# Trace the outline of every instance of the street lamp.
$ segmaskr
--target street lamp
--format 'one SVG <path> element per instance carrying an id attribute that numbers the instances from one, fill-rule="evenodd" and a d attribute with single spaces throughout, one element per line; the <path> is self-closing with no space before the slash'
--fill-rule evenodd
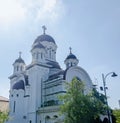
<path id="1" fill-rule="evenodd" d="M 116 77 L 118 75 L 114 72 L 109 72 L 109 73 L 105 75 L 103 73 L 102 75 L 103 85 L 103 89 L 105 96 L 106 101 L 105 99 L 107 107 L 107 108 L 108 122 L 111 123 L 110 119 L 110 115 L 108 103 L 107 99 L 106 88 L 107 90 L 106 83 L 106 79 L 110 74 L 112 78 L 113 77 Z"/>

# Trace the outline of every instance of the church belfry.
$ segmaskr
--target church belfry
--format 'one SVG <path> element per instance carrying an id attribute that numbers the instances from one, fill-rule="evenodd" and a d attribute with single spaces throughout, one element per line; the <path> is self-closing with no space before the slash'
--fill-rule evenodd
<path id="1" fill-rule="evenodd" d="M 25 70 L 25 63 L 23 59 L 21 57 L 22 52 L 19 52 L 19 55 L 18 60 L 17 58 L 13 64 L 14 68 L 14 72 L 12 73 L 16 74 L 14 73 L 19 73 Z"/>
<path id="2" fill-rule="evenodd" d="M 43 34 L 37 37 L 32 46 L 32 51 L 31 49 L 32 57 L 32 62 L 36 61 L 39 62 L 43 62 L 41 61 L 45 62 L 45 60 L 56 61 L 56 54 L 57 46 L 54 39 L 49 35 L 46 34 L 46 32 L 47 28 L 44 26 L 42 26 L 43 30 Z"/>
<path id="3" fill-rule="evenodd" d="M 69 50 L 70 48 L 70 53 L 69 54 L 65 60 L 64 63 L 66 64 L 66 68 L 72 67 L 73 66 L 77 66 L 79 61 L 78 61 L 77 57 L 73 54 L 72 53 L 72 48 L 70 46 Z"/>

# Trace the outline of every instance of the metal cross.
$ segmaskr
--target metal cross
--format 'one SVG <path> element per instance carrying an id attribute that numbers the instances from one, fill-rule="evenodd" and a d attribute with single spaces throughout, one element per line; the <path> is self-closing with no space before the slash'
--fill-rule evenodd
<path id="1" fill-rule="evenodd" d="M 69 47 L 70 51 L 70 55 L 72 53 L 71 50 L 72 52 L 72 48 L 70 47 Z"/>
<path id="2" fill-rule="evenodd" d="M 19 58 L 21 58 L 21 56 L 22 52 L 20 50 L 19 54 Z"/>
<path id="3" fill-rule="evenodd" d="M 45 34 L 45 32 L 47 29 L 45 25 L 41 27 L 44 29 L 43 30 L 43 34 Z"/>

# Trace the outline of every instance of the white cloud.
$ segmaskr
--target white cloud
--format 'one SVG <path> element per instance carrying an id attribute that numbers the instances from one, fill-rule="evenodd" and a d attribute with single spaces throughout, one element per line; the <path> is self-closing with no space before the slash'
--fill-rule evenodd
<path id="1" fill-rule="evenodd" d="M 57 21 L 55 20 L 58 19 L 60 16 L 60 11 L 62 15 L 62 9 L 63 11 L 62 7 L 63 7 L 62 3 L 58 0 L 46 0 L 43 2 L 43 6 L 38 10 L 37 18 L 38 20 L 42 19 L 40 20 L 49 19 L 53 21 Z"/>
<path id="2" fill-rule="evenodd" d="M 13 22 L 18 21 L 24 18 L 25 16 L 25 9 L 21 6 L 20 2 L 19 4 L 16 0 L 0 0 L 0 24 L 7 24 Z"/>
<path id="3" fill-rule="evenodd" d="M 64 6 L 62 0 L 0 0 L 0 23 L 5 24 L 11 23 L 18 22 L 25 19 L 33 19 L 30 21 L 38 21 L 42 20 L 42 21 L 46 20 L 53 21 L 57 21 L 64 13 Z"/>
<path id="4" fill-rule="evenodd" d="M 32 0 L 28 2 L 23 1 L 24 6 L 27 10 L 28 14 L 32 14 L 33 17 L 34 15 L 34 20 L 37 21 L 43 20 L 56 21 L 61 18 L 64 13 L 64 5 L 62 1 L 63 0 L 35 0 L 37 1 Z M 27 4 L 28 3 L 30 4 Z"/>

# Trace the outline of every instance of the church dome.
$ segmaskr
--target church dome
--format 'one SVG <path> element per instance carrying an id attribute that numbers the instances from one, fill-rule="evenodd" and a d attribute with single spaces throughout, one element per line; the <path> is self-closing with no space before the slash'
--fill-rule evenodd
<path id="1" fill-rule="evenodd" d="M 77 66 L 78 62 L 79 62 L 77 58 L 73 53 L 72 55 L 71 48 L 70 46 L 70 52 L 68 56 L 66 58 L 64 62 L 66 64 L 66 68 L 72 67 L 73 66 Z"/>
<path id="2" fill-rule="evenodd" d="M 36 43 L 38 44 L 34 45 L 32 49 L 40 48 L 44 49 L 45 47 L 40 43 Z"/>
<path id="3" fill-rule="evenodd" d="M 24 63 L 25 64 L 24 60 L 20 57 L 14 61 L 16 62 L 14 63 Z"/>
<path id="4" fill-rule="evenodd" d="M 17 63 L 21 63 L 25 64 L 24 60 L 21 58 L 21 52 L 19 52 L 19 56 L 18 59 L 15 60 L 14 64 Z"/>
<path id="5" fill-rule="evenodd" d="M 77 59 L 77 58 L 71 51 L 72 48 L 70 46 L 70 52 L 66 59 L 66 60 L 73 59 Z"/>
<path id="6" fill-rule="evenodd" d="M 34 44 L 44 42 L 42 41 L 46 41 L 51 42 L 55 44 L 55 40 L 54 40 L 52 36 L 51 38 L 51 36 L 46 34 L 46 29 L 48 29 L 44 26 L 42 26 L 43 30 L 43 34 L 37 37 L 35 41 L 34 40 Z"/>
<path id="7" fill-rule="evenodd" d="M 37 43 L 39 43 L 45 41 L 51 42 L 55 44 L 55 42 L 53 38 L 49 35 L 45 34 L 38 36 L 36 40 L 35 39 L 34 44 Z"/>
<path id="8" fill-rule="evenodd" d="M 24 90 L 25 89 L 24 84 L 24 82 L 25 81 L 21 80 L 19 81 L 13 85 L 12 89 L 17 89 L 15 90 L 23 89 Z"/>
<path id="9" fill-rule="evenodd" d="M 67 56 L 66 60 L 69 59 L 77 59 L 77 58 L 74 54 L 71 53 Z"/>

